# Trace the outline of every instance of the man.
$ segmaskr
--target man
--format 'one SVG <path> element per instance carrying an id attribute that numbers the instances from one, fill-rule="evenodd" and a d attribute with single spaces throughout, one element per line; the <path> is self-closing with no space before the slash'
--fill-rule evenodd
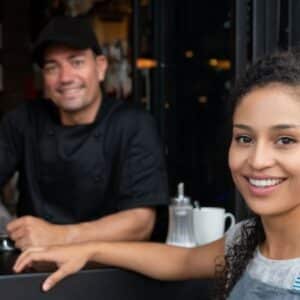
<path id="1" fill-rule="evenodd" d="M 27 103 L 4 117 L 0 131 L 0 185 L 4 184 L 14 171 L 19 170 L 19 181 L 20 197 L 17 209 L 19 217 L 8 224 L 7 231 L 17 247 L 23 250 L 29 247 L 73 243 L 94 240 L 144 240 L 149 238 L 153 229 L 156 217 L 156 207 L 168 204 L 166 176 L 163 158 L 153 120 L 145 111 L 131 108 L 124 102 L 103 98 L 98 82 L 103 81 L 107 67 L 106 59 L 87 21 L 81 18 L 57 17 L 51 21 L 41 33 L 34 47 L 33 56 L 35 62 L 41 67 L 44 84 L 44 91 L 48 100 L 38 100 Z"/>

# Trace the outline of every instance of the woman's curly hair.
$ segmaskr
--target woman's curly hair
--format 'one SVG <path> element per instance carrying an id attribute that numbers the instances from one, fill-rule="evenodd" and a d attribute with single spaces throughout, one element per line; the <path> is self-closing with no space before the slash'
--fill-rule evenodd
<path id="1" fill-rule="evenodd" d="M 248 264 L 253 257 L 256 248 L 260 244 L 265 240 L 265 235 L 261 220 L 259 216 L 255 216 L 250 221 L 246 222 L 242 225 L 237 238 L 231 246 L 226 250 L 225 259 L 216 264 L 216 271 L 217 279 L 216 290 L 217 300 L 225 300 L 229 295 L 232 289 L 236 283 L 242 275 Z"/>
<path id="2" fill-rule="evenodd" d="M 300 53 L 299 48 L 287 51 L 277 52 L 261 59 L 247 70 L 244 76 L 237 82 L 236 86 L 231 95 L 229 102 L 229 113 L 230 141 L 232 134 L 233 116 L 237 107 L 242 100 L 244 96 L 257 88 L 261 88 L 273 84 L 278 84 L 289 87 L 296 88 L 300 87 Z M 232 289 L 244 272 L 248 264 L 253 257 L 255 250 L 265 239 L 265 233 L 259 216 L 254 216 L 250 222 L 246 222 L 242 225 L 239 237 L 234 243 L 227 248 L 225 258 L 221 262 L 216 264 L 217 286 L 217 300 L 226 299 L 229 295 Z M 300 101 L 300 92 L 299 99 Z"/>
<path id="3" fill-rule="evenodd" d="M 255 89 L 264 87 L 271 84 L 279 84 L 290 87 L 300 87 L 300 47 L 299 47 L 286 51 L 279 51 L 274 53 L 259 60 L 248 68 L 245 73 L 244 76 L 239 79 L 231 93 L 228 103 L 228 109 L 230 124 L 231 126 L 232 124 L 233 115 L 238 105 L 246 94 L 248 94 Z"/>

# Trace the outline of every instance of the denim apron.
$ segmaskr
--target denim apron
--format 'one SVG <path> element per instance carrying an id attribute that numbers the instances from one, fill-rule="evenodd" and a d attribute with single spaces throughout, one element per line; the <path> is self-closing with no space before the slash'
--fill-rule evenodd
<path id="1" fill-rule="evenodd" d="M 253 278 L 245 271 L 243 275 L 234 287 L 229 296 L 228 300 L 300 300 L 300 291 L 295 291 L 291 289 L 290 290 L 273 286 L 265 283 Z"/>
<path id="2" fill-rule="evenodd" d="M 300 257 L 283 260 L 268 259 L 260 253 L 259 248 L 257 248 L 252 259 L 240 279 L 233 288 L 227 300 L 300 300 Z M 241 226 L 247 222 L 251 222 L 251 220 L 243 221 L 237 224 L 230 230 L 226 233 L 225 246 L 228 247 L 240 238 L 240 234 Z"/>

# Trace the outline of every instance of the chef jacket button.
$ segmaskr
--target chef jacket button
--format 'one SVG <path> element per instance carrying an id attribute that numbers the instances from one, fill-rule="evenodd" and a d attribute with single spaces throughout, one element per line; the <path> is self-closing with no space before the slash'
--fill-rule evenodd
<path id="1" fill-rule="evenodd" d="M 53 220 L 53 216 L 52 216 L 49 214 L 45 214 L 45 216 L 44 216 L 47 221 L 52 221 Z"/>
<path id="2" fill-rule="evenodd" d="M 55 135 L 54 134 L 54 131 L 51 129 L 48 130 L 48 135 L 51 136 Z"/>
<path id="3" fill-rule="evenodd" d="M 96 132 L 94 135 L 95 138 L 97 138 L 101 137 L 101 133 L 100 132 Z"/>
<path id="4" fill-rule="evenodd" d="M 96 175 L 94 179 L 96 183 L 97 182 L 100 182 L 102 180 L 102 176 L 100 175 Z"/>

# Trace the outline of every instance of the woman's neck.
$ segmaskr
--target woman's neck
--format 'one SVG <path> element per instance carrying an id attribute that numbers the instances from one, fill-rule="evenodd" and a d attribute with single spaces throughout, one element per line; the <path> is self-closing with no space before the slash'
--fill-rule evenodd
<path id="1" fill-rule="evenodd" d="M 299 224 L 300 220 L 300 208 L 299 208 L 285 214 L 276 216 L 265 216 L 261 218 L 265 233 L 266 238 L 264 243 L 261 245 L 260 249 L 263 255 L 269 258 L 274 259 L 288 259 L 293 258 L 300 257 L 300 228 Z"/>

